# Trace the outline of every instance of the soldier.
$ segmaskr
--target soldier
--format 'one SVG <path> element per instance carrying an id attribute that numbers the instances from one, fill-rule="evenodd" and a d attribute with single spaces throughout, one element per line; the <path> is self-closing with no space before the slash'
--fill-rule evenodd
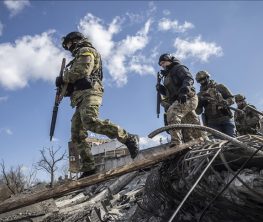
<path id="1" fill-rule="evenodd" d="M 87 38 L 85 38 L 83 34 L 79 32 L 72 32 L 62 38 L 62 45 L 65 50 L 69 50 L 74 58 L 67 66 L 70 68 L 65 70 L 63 78 L 57 77 L 56 84 L 58 87 L 64 84 L 68 84 L 68 89 L 73 88 L 72 92 L 69 92 L 71 101 L 71 106 L 76 108 L 75 112 L 72 118 L 71 133 L 71 140 L 78 148 L 81 158 L 81 172 L 83 172 L 81 178 L 88 176 L 95 173 L 95 166 L 94 159 L 91 153 L 91 145 L 85 140 L 88 135 L 87 130 L 91 131 L 95 133 L 106 135 L 110 138 L 117 138 L 117 140 L 126 145 L 130 153 L 132 159 L 138 155 L 139 148 L 138 144 L 139 140 L 138 136 L 129 133 L 123 129 L 107 120 L 99 120 L 99 108 L 102 102 L 103 91 L 104 91 L 102 83 L 102 63 L 100 55 Z"/>
<path id="2" fill-rule="evenodd" d="M 238 94 L 236 95 L 235 96 L 235 101 L 237 105 L 237 108 L 242 111 L 236 111 L 234 117 L 235 122 L 236 126 L 237 134 L 240 135 L 253 134 L 257 134 L 261 126 L 260 119 L 259 115 L 250 109 L 249 109 L 248 105 L 254 108 L 256 108 L 254 106 L 247 104 L 246 99 L 243 95 L 239 94 Z"/>
<path id="3" fill-rule="evenodd" d="M 166 53 L 161 55 L 159 59 L 159 65 L 164 69 L 161 71 L 163 78 L 163 84 L 156 85 L 156 89 L 164 96 L 165 100 L 162 101 L 162 105 L 167 111 L 167 120 L 168 124 L 178 124 L 183 123 L 200 124 L 198 117 L 195 112 L 198 102 L 198 98 L 195 92 L 193 85 L 194 81 L 192 76 L 187 67 L 181 64 L 181 62 L 170 54 Z M 172 130 L 169 132 L 171 136 L 171 147 L 181 144 L 183 141 L 185 142 L 202 137 L 203 133 L 197 130 L 187 129 L 182 132 L 179 130 Z"/>
<path id="4" fill-rule="evenodd" d="M 210 80 L 210 74 L 206 71 L 199 71 L 196 75 L 196 81 L 201 84 L 200 88 L 200 92 L 198 94 L 199 101 L 198 106 L 196 110 L 197 114 L 202 114 L 202 118 L 204 125 L 213 128 L 230 136 L 234 137 L 235 133 L 235 129 L 232 112 L 228 107 L 234 103 L 234 97 L 226 86 L 217 83 L 213 80 Z"/>

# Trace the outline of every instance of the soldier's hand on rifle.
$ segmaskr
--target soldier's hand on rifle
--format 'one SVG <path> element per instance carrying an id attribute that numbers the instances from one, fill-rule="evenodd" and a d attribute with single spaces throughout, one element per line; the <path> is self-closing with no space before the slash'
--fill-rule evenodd
<path id="1" fill-rule="evenodd" d="M 156 88 L 157 92 L 158 92 L 163 95 L 166 95 L 166 90 L 164 86 L 160 84 L 156 84 Z"/>
<path id="2" fill-rule="evenodd" d="M 56 76 L 56 82 L 55 80 L 56 87 L 59 87 L 63 85 L 64 84 L 63 77 L 62 76 L 58 76 L 57 78 Z"/>
<path id="3" fill-rule="evenodd" d="M 187 99 L 187 95 L 185 94 L 179 94 L 178 99 L 179 103 L 183 104 L 186 103 Z"/>

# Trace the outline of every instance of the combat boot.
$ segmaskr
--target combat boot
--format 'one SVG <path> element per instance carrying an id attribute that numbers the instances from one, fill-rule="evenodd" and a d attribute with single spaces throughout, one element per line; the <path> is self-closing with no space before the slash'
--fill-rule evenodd
<path id="1" fill-rule="evenodd" d="M 124 143 L 127 147 L 130 153 L 131 158 L 133 159 L 138 155 L 139 151 L 139 139 L 138 135 L 130 134 L 129 134 L 127 139 L 125 143 Z"/>

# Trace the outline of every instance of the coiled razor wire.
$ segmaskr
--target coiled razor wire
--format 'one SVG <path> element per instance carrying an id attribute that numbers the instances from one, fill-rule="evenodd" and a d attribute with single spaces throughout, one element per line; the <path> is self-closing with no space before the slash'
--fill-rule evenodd
<path id="1" fill-rule="evenodd" d="M 177 129 L 195 129 L 205 131 L 210 133 L 221 139 L 226 140 L 233 144 L 234 145 L 250 151 L 253 154 L 250 156 L 250 160 L 256 153 L 261 152 L 260 154 L 262 155 L 262 153 L 259 148 L 256 149 L 245 144 L 236 139 L 216 130 L 208 127 L 199 125 L 191 124 L 173 124 L 158 129 L 149 134 L 148 137 L 151 138 L 162 132 Z M 200 156 L 202 157 L 214 154 L 211 160 L 210 160 L 205 168 L 192 187 L 188 192 L 175 211 L 169 221 L 170 222 L 172 222 L 175 217 L 183 205 L 197 185 L 204 175 L 213 162 L 223 149 L 225 150 L 227 148 L 222 148 L 223 143 L 227 143 L 225 142 L 221 143 L 220 142 L 220 146 L 215 148 L 216 152 L 208 153 L 206 155 Z M 211 202 L 205 209 L 202 214 L 200 218 L 201 219 L 205 212 L 211 205 Z M 225 185 L 223 190 L 225 190 L 227 186 L 231 183 L 227 183 L 229 184 Z M 236 177 L 241 170 L 239 170 L 235 176 Z M 208 149 L 213 150 L 211 147 Z M 206 151 L 204 150 L 206 149 L 202 150 L 200 151 Z M 244 169 L 244 165 L 242 165 L 243 167 Z"/>

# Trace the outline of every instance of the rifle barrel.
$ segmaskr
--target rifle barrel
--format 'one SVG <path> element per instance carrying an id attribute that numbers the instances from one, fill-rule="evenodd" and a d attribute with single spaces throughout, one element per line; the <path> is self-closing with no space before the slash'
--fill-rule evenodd
<path id="1" fill-rule="evenodd" d="M 157 118 L 159 118 L 160 110 L 161 96 L 159 91 L 157 91 L 157 111 L 156 109 L 157 113 Z M 159 71 L 157 74 L 157 85 L 159 86 L 161 82 L 161 79 Z"/>
<path id="2" fill-rule="evenodd" d="M 258 114 L 262 116 L 263 116 L 263 113 L 254 108 L 249 105 L 247 107 Z"/>
<path id="3" fill-rule="evenodd" d="M 50 128 L 50 141 L 52 141 L 52 138 L 54 134 L 56 122 L 58 110 L 58 105 L 54 105 L 53 110 L 52 118 Z"/>
<path id="4" fill-rule="evenodd" d="M 52 141 L 52 138 L 54 134 L 56 122 L 58 110 L 59 104 L 61 100 L 60 95 L 61 97 L 61 87 L 57 87 L 56 91 L 54 107 L 53 108 L 52 118 L 50 128 L 50 141 Z M 64 70 L 66 65 L 66 59 L 64 58 L 63 57 L 61 67 L 59 75 L 61 77 L 63 77 Z"/>

